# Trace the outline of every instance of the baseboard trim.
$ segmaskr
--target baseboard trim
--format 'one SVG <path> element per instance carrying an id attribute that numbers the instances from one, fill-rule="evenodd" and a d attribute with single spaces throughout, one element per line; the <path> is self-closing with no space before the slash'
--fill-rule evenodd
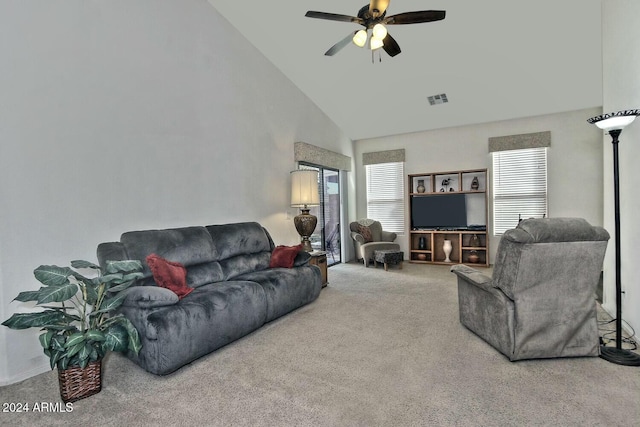
<path id="1" fill-rule="evenodd" d="M 27 379 L 35 376 L 41 374 L 50 370 L 50 365 L 47 363 L 46 363 L 36 366 L 31 369 L 24 371 L 18 373 L 7 378 L 0 378 L 0 386 L 5 386 L 20 382 Z"/>

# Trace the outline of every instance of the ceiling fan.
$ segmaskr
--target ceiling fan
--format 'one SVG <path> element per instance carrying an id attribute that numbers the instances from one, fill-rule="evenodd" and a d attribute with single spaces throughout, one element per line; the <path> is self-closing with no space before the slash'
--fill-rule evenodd
<path id="1" fill-rule="evenodd" d="M 390 0 L 371 0 L 369 4 L 362 7 L 356 17 L 332 13 L 309 11 L 305 14 L 306 17 L 336 21 L 358 23 L 366 28 L 353 32 L 330 48 L 324 55 L 333 56 L 351 42 L 360 47 L 369 47 L 372 51 L 383 48 L 392 58 L 402 52 L 396 40 L 387 32 L 386 25 L 398 25 L 430 22 L 444 19 L 446 12 L 434 10 L 407 12 L 386 17 L 386 11 Z"/>

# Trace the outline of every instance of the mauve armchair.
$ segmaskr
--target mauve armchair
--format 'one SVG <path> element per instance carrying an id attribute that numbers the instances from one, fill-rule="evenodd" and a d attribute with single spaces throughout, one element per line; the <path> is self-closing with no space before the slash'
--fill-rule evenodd
<path id="1" fill-rule="evenodd" d="M 458 276 L 458 290 L 460 322 L 511 360 L 599 355 L 599 338 L 596 314 L 596 290 L 600 277 L 609 235 L 602 227 L 592 226 L 584 219 L 576 218 L 525 219 L 517 227 L 504 233 L 498 247 L 492 278 L 466 265 L 454 265 L 451 270 Z"/>
<path id="2" fill-rule="evenodd" d="M 380 222 L 372 219 L 362 219 L 350 223 L 351 238 L 353 238 L 355 254 L 358 260 L 363 259 L 365 267 L 368 267 L 369 261 L 373 259 L 373 252 L 376 250 L 395 250 L 400 251 L 400 245 L 394 242 L 397 236 L 395 232 L 384 231 Z"/>

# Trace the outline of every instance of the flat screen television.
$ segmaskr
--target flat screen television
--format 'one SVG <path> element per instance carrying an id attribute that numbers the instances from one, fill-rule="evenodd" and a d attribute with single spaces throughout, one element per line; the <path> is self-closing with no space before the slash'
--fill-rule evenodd
<path id="1" fill-rule="evenodd" d="M 461 229 L 467 227 L 467 220 L 466 199 L 465 194 L 448 194 L 436 195 L 414 196 L 412 200 L 411 216 L 413 229 Z"/>

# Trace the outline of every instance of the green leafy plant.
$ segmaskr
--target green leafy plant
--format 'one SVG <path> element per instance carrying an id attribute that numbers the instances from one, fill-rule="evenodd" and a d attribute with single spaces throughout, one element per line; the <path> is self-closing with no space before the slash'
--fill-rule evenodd
<path id="1" fill-rule="evenodd" d="M 42 328 L 43 332 L 39 337 L 44 352 L 50 359 L 51 370 L 56 366 L 61 370 L 76 366 L 85 367 L 91 362 L 102 359 L 109 351 L 125 352 L 130 350 L 138 354 L 141 344 L 138 332 L 130 321 L 122 315 L 111 313 L 124 303 L 125 295 L 124 291 L 142 276 L 142 264 L 136 260 L 114 261 L 108 262 L 103 275 L 99 266 L 87 261 L 77 260 L 71 262 L 71 267 L 60 267 L 53 265 L 42 265 L 34 270 L 35 278 L 44 285 L 39 290 L 21 292 L 14 300 L 24 302 L 35 301 L 37 306 L 44 308 L 42 312 L 24 313 L 15 313 L 1 324 L 12 329 Z M 79 273 L 78 269 L 87 269 L 96 273 L 96 277 L 89 278 Z"/>

